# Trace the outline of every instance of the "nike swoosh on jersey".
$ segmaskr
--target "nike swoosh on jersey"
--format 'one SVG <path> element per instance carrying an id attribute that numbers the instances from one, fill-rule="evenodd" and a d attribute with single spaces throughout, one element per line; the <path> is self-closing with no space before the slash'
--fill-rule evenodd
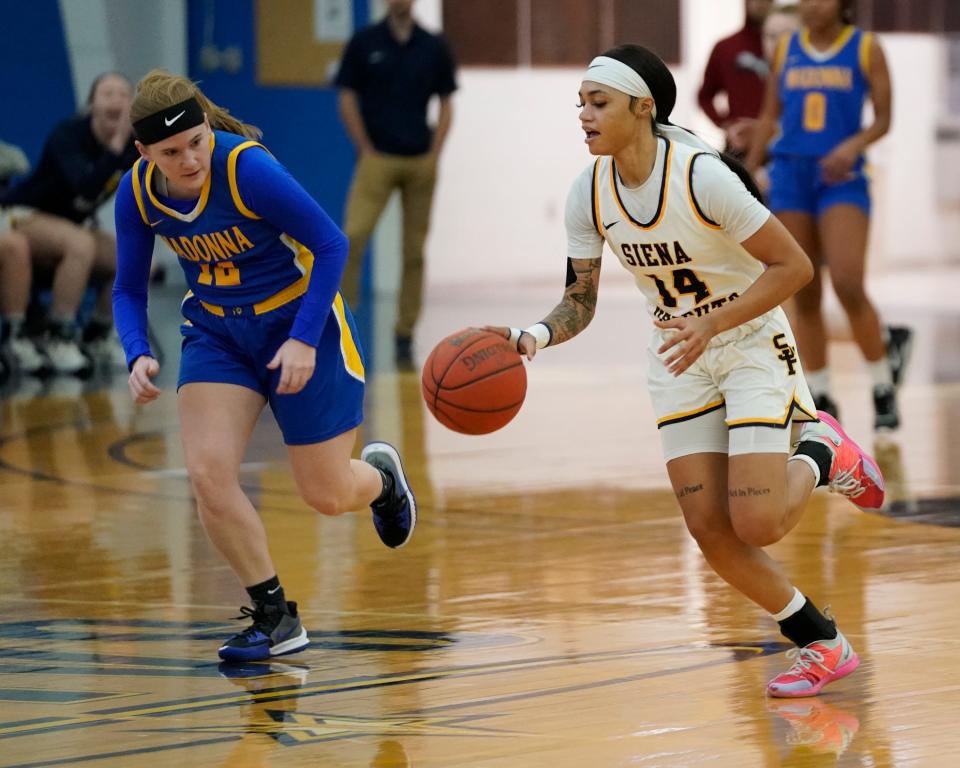
<path id="1" fill-rule="evenodd" d="M 167 127 L 171 126 L 181 117 L 185 114 L 185 109 L 171 119 L 164 118 L 164 122 Z"/>
<path id="2" fill-rule="evenodd" d="M 163 219 L 152 222 L 151 222 L 148 224 L 152 227 L 154 227 L 161 223 L 164 220 L 161 220 Z"/>
<path id="3" fill-rule="evenodd" d="M 604 223 L 603 226 L 604 230 L 607 230 L 611 228 L 618 223 L 619 223 L 620 220 L 615 220 L 615 221 L 608 224 Z"/>

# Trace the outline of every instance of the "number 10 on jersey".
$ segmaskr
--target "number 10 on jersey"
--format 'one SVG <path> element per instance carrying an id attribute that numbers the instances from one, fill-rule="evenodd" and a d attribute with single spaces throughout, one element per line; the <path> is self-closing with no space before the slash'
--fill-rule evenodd
<path id="1" fill-rule="evenodd" d="M 202 262 L 199 264 L 201 272 L 198 278 L 198 283 L 202 285 L 231 286 L 240 285 L 240 279 L 239 269 L 230 261 L 217 262 L 213 264 L 213 271 L 210 264 Z"/>

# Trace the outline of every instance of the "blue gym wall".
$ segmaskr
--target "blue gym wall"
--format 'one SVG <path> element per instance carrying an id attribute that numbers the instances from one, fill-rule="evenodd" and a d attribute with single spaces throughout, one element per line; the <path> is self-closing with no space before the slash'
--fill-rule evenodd
<path id="1" fill-rule="evenodd" d="M 336 113 L 336 92 L 333 88 L 265 87 L 256 83 L 254 0 L 186 0 L 188 75 L 200 83 L 205 93 L 245 121 L 259 126 L 264 132 L 264 142 L 339 224 L 342 220 L 345 199 L 354 164 L 354 153 Z M 58 0 L 0 0 L 3 40 L 0 46 L 0 71 L 4 72 L 0 100 L 0 140 L 20 146 L 35 165 L 47 135 L 57 122 L 75 113 L 76 101 L 64 25 Z M 240 47 L 243 65 L 238 72 L 206 71 L 199 64 L 205 32 L 217 48 Z M 149 49 L 148 42 L 158 30 L 114 13 L 109 38 L 122 37 L 125 45 L 135 46 L 138 34 L 144 36 L 140 49 Z M 355 29 L 367 24 L 370 0 L 353 0 Z M 143 67 L 164 63 L 143 61 Z M 87 0 L 67 0 L 82 3 Z"/>
<path id="2" fill-rule="evenodd" d="M 213 101 L 228 108 L 236 116 L 259 127 L 264 133 L 263 142 L 337 222 L 341 224 L 346 195 L 354 164 L 354 151 L 337 117 L 335 89 L 319 88 L 260 86 L 256 81 L 254 0 L 188 0 L 188 42 L 189 76 L 200 83 L 203 90 Z M 242 68 L 236 73 L 203 70 L 200 63 L 200 50 L 205 41 L 221 49 L 238 45 L 242 52 Z M 368 0 L 354 0 L 354 26 L 357 30 L 368 22 Z M 204 41 L 205 32 L 213 39 Z"/>
<path id="3" fill-rule="evenodd" d="M 32 0 L 25 2 L 2 0 L 0 4 L 0 25 L 3 31 L 0 47 L 0 70 L 3 74 L 0 92 L 0 140 L 22 147 L 34 166 L 38 160 L 44 139 L 54 124 L 74 113 L 76 102 L 67 53 L 63 25 L 57 0 Z"/>

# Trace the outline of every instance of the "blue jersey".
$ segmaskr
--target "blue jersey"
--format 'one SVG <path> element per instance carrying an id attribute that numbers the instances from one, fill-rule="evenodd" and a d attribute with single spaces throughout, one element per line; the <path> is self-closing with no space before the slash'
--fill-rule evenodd
<path id="1" fill-rule="evenodd" d="M 216 315 L 262 315 L 298 299 L 298 309 L 289 336 L 316 347 L 326 324 L 341 319 L 335 299 L 347 252 L 347 239 L 325 212 L 262 145 L 231 133 L 216 131 L 211 134 L 211 170 L 197 200 L 173 200 L 158 193 L 155 164 L 140 159 L 121 181 L 116 206 L 118 244 L 117 275 L 114 284 L 114 317 L 129 360 L 149 352 L 146 324 L 146 292 L 155 235 L 176 253 L 192 293 L 207 311 Z"/>
<path id="2" fill-rule="evenodd" d="M 869 57 L 872 35 L 852 26 L 847 26 L 829 50 L 821 52 L 811 46 L 807 29 L 795 32 L 783 40 L 778 48 L 774 63 L 781 105 L 780 135 L 771 148 L 771 153 L 777 155 L 824 156 L 845 140 L 861 130 L 863 107 L 869 91 Z"/>
<path id="3" fill-rule="evenodd" d="M 178 256 L 189 287 L 201 302 L 229 309 L 236 306 L 277 304 L 283 296 L 288 300 L 305 292 L 314 257 L 310 251 L 249 209 L 241 197 L 237 180 L 237 165 L 240 153 L 267 151 L 261 144 L 230 133 L 216 131 L 211 134 L 212 151 L 211 170 L 199 197 L 186 213 L 174 207 L 178 202 L 155 193 L 151 181 L 156 166 L 140 158 L 131 170 L 134 194 L 142 219 Z"/>

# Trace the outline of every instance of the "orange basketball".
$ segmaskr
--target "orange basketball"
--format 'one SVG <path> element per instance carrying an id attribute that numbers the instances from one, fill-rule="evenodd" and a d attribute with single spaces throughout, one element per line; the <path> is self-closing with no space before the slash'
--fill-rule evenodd
<path id="1" fill-rule="evenodd" d="M 473 435 L 487 434 L 503 427 L 516 415 L 523 403 L 526 391 L 526 372 L 520 353 L 502 336 L 476 328 L 467 328 L 450 335 L 436 345 L 425 362 L 422 374 L 422 393 L 428 408 L 441 424 L 457 432 Z"/>

